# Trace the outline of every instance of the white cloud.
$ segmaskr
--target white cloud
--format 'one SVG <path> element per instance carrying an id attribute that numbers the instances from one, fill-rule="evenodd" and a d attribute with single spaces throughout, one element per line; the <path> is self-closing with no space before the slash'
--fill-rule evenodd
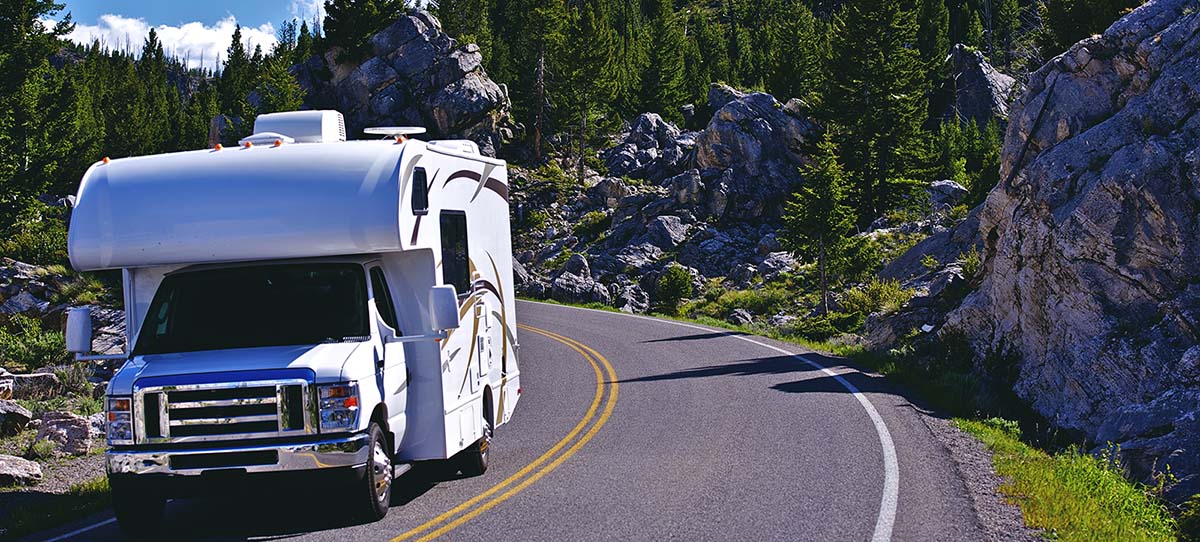
<path id="1" fill-rule="evenodd" d="M 323 21 L 326 14 L 324 4 L 324 0 L 292 0 L 289 9 L 291 16 L 302 21 L 307 21 L 311 24 L 315 19 L 323 24 Z"/>
<path id="2" fill-rule="evenodd" d="M 205 66 L 211 69 L 223 62 L 237 21 L 230 15 L 210 26 L 199 22 L 190 22 L 177 26 L 161 25 L 153 26 L 167 55 L 187 60 L 189 67 L 200 67 L 202 58 Z M 152 27 L 143 19 L 105 13 L 94 26 L 76 22 L 75 30 L 66 37 L 72 41 L 89 46 L 96 40 L 109 49 L 129 51 L 139 55 L 145 38 Z M 251 53 L 260 44 L 265 52 L 269 52 L 276 41 L 274 26 L 268 22 L 256 27 L 242 26 L 242 40 Z"/>

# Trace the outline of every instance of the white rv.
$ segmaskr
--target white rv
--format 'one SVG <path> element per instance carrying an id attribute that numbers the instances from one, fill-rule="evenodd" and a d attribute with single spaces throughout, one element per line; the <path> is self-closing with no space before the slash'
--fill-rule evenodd
<path id="1" fill-rule="evenodd" d="M 129 534 L 151 534 L 158 526 L 166 499 L 214 484 L 218 490 L 231 477 L 327 475 L 346 477 L 356 509 L 369 520 L 387 513 L 392 479 L 417 461 L 454 458 L 465 473 L 485 471 L 492 430 L 510 419 L 520 395 L 506 164 L 481 155 L 471 141 L 422 141 L 404 138 L 402 129 L 372 130 L 389 136 L 382 140 L 347 142 L 338 112 L 307 111 L 262 115 L 256 120 L 256 133 L 237 147 L 103 161 L 88 169 L 80 185 L 68 233 L 71 264 L 80 271 L 121 269 L 128 335 L 126 361 L 107 387 L 107 467 L 118 521 Z M 67 347 L 81 359 L 92 359 L 90 318 L 84 309 L 68 313 Z"/>

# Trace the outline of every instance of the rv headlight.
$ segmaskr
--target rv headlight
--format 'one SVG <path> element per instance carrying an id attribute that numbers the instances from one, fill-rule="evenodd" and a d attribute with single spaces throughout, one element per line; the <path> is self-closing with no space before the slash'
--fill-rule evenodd
<path id="1" fill-rule="evenodd" d="M 320 431 L 325 432 L 349 431 L 356 428 L 358 421 L 359 399 L 357 382 L 319 385 Z"/>
<path id="2" fill-rule="evenodd" d="M 107 419 L 106 428 L 107 440 L 109 445 L 130 445 L 134 443 L 132 416 L 132 400 L 128 397 L 109 397 L 106 401 L 106 415 Z"/>

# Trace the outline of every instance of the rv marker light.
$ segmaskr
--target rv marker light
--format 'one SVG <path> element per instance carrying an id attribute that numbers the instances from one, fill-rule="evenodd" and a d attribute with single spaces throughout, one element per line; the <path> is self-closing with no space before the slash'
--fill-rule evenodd
<path id="1" fill-rule="evenodd" d="M 279 147 L 283 144 L 282 140 L 278 139 L 276 139 L 273 146 L 275 147 Z"/>
<path id="2" fill-rule="evenodd" d="M 223 150 L 223 146 L 219 143 L 215 145 L 213 149 L 214 151 L 218 151 Z"/>
<path id="3" fill-rule="evenodd" d="M 102 163 L 107 164 L 109 164 L 111 160 L 110 159 L 108 156 L 106 156 L 102 158 Z"/>
<path id="4" fill-rule="evenodd" d="M 250 141 L 245 141 L 244 145 L 244 148 L 251 148 L 253 145 L 254 144 Z"/>

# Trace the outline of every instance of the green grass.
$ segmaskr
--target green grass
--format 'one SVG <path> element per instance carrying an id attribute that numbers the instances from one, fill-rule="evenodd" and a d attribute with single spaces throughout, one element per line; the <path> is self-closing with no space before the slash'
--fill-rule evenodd
<path id="1" fill-rule="evenodd" d="M 1024 443 L 1015 423 L 996 419 L 982 420 L 956 419 L 957 426 L 982 441 L 992 453 L 996 472 L 1008 480 L 999 488 L 1007 498 L 1020 506 L 1027 524 L 1046 531 L 1051 539 L 1066 541 L 1174 541 L 1176 526 L 1167 509 L 1153 494 L 1152 488 L 1128 482 L 1115 456 L 1096 457 L 1070 449 L 1052 455 Z"/>
<path id="2" fill-rule="evenodd" d="M 104 510 L 110 506 L 110 490 L 106 476 L 102 476 L 73 486 L 65 495 L 50 495 L 43 498 L 38 498 L 11 511 L 5 523 L 0 526 L 0 539 L 14 540 L 26 535 L 64 524 L 69 521 Z"/>

